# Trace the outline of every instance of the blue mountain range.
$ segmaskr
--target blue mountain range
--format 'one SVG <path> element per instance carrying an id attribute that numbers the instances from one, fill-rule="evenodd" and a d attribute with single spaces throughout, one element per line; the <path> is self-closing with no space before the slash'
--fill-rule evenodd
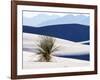
<path id="1" fill-rule="evenodd" d="M 32 17 L 26 17 L 24 14 L 26 11 L 23 12 L 23 25 L 34 26 L 35 27 L 39 27 L 48 25 L 63 24 L 72 24 L 73 23 L 85 25 L 89 25 L 90 23 L 90 18 L 89 14 L 83 14 L 77 13 L 77 14 L 73 12 L 71 13 L 65 13 L 61 14 L 64 16 L 59 15 L 59 13 L 49 13 L 49 16 L 48 13 L 39 12 L 39 14 L 35 15 L 33 14 L 37 14 L 33 12 L 33 13 Z"/>
<path id="2" fill-rule="evenodd" d="M 38 27 L 32 26 L 23 25 L 23 32 L 27 33 L 31 33 L 36 34 L 45 35 L 55 37 L 68 40 L 77 42 L 89 40 L 89 26 L 78 24 L 59 24 L 55 25 L 51 25 Z"/>

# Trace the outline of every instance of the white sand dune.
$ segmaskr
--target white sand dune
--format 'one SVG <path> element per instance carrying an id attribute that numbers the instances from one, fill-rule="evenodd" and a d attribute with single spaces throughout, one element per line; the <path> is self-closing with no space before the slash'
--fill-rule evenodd
<path id="1" fill-rule="evenodd" d="M 77 55 L 82 54 L 89 53 L 89 45 L 85 45 L 80 43 L 74 42 L 67 40 L 56 38 L 55 38 L 56 40 L 55 45 L 58 46 L 59 46 L 59 51 L 58 51 L 54 53 L 52 53 L 52 55 L 51 62 L 35 62 L 38 61 L 39 57 L 40 56 L 36 54 L 34 50 L 35 50 L 36 47 L 37 49 L 37 45 L 38 43 L 40 38 L 39 37 L 40 35 L 33 34 L 23 33 L 23 68 L 25 69 L 40 68 L 52 68 L 56 67 L 54 68 L 69 67 L 76 67 L 89 66 L 90 64 L 90 62 L 88 61 L 81 60 L 69 58 L 56 57 L 60 55 Z"/>
<path id="2" fill-rule="evenodd" d="M 64 58 L 53 56 L 52 55 L 51 62 L 34 62 L 37 61 L 39 58 L 39 56 L 34 53 L 25 51 L 23 53 L 23 69 L 28 69 L 37 68 L 41 69 L 39 68 L 56 68 L 69 67 L 80 67 L 89 66 L 90 65 L 89 61 L 80 60 L 68 58 Z"/>
<path id="3" fill-rule="evenodd" d="M 52 54 L 59 56 L 60 55 L 74 55 L 85 54 L 89 53 L 90 46 L 88 45 L 86 45 L 79 43 L 67 40 L 56 38 L 55 37 L 56 40 L 55 45 L 59 47 L 59 51 L 58 51 Z M 40 36 L 39 38 L 40 35 L 25 33 L 23 33 L 23 38 L 24 42 L 23 40 L 23 45 L 24 51 L 27 47 L 31 52 L 35 47 L 36 49 Z"/>

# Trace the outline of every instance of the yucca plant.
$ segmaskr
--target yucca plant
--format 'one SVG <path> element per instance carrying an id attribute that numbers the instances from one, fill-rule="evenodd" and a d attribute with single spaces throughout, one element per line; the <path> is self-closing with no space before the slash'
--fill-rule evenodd
<path id="1" fill-rule="evenodd" d="M 50 62 L 51 60 L 51 54 L 56 51 L 58 51 L 59 46 L 58 48 L 55 44 L 55 39 L 51 37 L 45 36 L 40 36 L 40 40 L 38 44 L 37 45 L 38 48 L 35 50 L 37 50 L 37 54 L 40 55 L 39 60 L 37 61 L 44 62 Z"/>

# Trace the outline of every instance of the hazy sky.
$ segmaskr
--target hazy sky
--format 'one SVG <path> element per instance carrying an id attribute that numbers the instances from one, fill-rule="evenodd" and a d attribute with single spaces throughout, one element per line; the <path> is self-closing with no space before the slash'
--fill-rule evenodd
<path id="1" fill-rule="evenodd" d="M 66 13 L 68 12 L 64 13 L 59 13 L 45 12 L 35 12 L 23 11 L 23 25 L 26 25 L 36 27 L 40 27 L 49 25 L 64 24 L 74 24 L 72 23 L 77 24 L 89 25 L 90 23 L 90 18 L 89 14 L 85 13 L 87 14 L 83 13 Z"/>

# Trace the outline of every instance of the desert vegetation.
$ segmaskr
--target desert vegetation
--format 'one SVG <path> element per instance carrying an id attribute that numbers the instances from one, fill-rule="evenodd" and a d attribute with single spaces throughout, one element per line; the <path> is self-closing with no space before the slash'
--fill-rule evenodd
<path id="1" fill-rule="evenodd" d="M 38 56 L 39 54 L 39 58 L 38 61 L 41 62 L 51 62 L 51 60 L 52 56 L 51 56 L 53 52 L 60 50 L 58 49 L 60 48 L 56 45 L 55 44 L 56 39 L 52 38 L 53 37 L 44 36 L 40 36 L 40 39 L 37 45 L 38 48 L 36 50 Z"/>

